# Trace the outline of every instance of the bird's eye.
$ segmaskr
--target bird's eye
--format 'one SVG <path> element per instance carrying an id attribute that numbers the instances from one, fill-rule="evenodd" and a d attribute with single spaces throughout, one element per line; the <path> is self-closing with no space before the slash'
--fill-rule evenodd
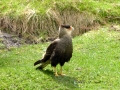
<path id="1" fill-rule="evenodd" d="M 70 26 L 65 26 L 66 29 L 70 29 Z"/>
<path id="2" fill-rule="evenodd" d="M 61 27 L 68 29 L 70 28 L 70 25 L 61 25 Z"/>

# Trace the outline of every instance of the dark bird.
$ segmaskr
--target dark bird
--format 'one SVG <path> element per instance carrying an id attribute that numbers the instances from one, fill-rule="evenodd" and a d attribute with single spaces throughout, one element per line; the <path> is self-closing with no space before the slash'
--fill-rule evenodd
<path id="1" fill-rule="evenodd" d="M 68 25 L 61 25 L 59 28 L 59 34 L 58 38 L 53 41 L 48 47 L 45 54 L 44 53 L 44 57 L 40 60 L 39 60 L 34 63 L 34 66 L 38 64 L 42 64 L 40 66 L 35 69 L 41 69 L 45 68 L 48 64 L 52 64 L 50 65 L 54 68 L 55 76 L 59 76 L 58 75 L 56 67 L 59 63 L 61 67 L 60 70 L 60 75 L 63 75 L 62 71 L 62 67 L 65 63 L 66 62 L 70 61 L 71 57 L 72 57 L 73 49 L 71 34 L 71 33 L 74 29 L 72 26 Z"/>

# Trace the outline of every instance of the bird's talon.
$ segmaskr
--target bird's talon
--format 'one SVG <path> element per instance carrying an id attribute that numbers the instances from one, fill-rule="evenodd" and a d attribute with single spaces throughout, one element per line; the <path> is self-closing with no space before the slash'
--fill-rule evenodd
<path id="1" fill-rule="evenodd" d="M 55 76 L 60 76 L 57 74 L 55 74 Z"/>
<path id="2" fill-rule="evenodd" d="M 61 76 L 65 76 L 67 74 L 60 73 Z"/>

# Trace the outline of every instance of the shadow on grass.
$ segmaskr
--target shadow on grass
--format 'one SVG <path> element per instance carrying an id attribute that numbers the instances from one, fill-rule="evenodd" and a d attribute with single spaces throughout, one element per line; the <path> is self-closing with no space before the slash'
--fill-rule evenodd
<path id="1" fill-rule="evenodd" d="M 53 71 L 49 70 L 39 70 L 42 72 L 47 75 L 51 76 L 53 80 L 59 84 L 60 86 L 64 86 L 67 87 L 67 88 L 72 90 L 76 88 L 80 88 L 79 87 L 77 79 L 73 78 L 75 77 L 65 76 L 54 76 Z"/>

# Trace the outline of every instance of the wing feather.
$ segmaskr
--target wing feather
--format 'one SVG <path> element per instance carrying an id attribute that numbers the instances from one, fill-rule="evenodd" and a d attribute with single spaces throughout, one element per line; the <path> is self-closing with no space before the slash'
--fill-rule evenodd
<path id="1" fill-rule="evenodd" d="M 52 42 L 48 47 L 45 54 L 44 53 L 44 57 L 40 60 L 36 61 L 34 64 L 34 66 L 40 63 L 42 63 L 42 64 L 46 62 L 46 61 L 50 59 L 51 55 L 53 52 L 57 44 L 58 40 L 56 40 Z"/>
<path id="2" fill-rule="evenodd" d="M 49 58 L 50 59 L 51 56 L 57 44 L 57 41 L 53 41 L 48 47 L 46 51 L 45 55 L 43 59 L 44 61 L 42 62 L 46 62 Z"/>

